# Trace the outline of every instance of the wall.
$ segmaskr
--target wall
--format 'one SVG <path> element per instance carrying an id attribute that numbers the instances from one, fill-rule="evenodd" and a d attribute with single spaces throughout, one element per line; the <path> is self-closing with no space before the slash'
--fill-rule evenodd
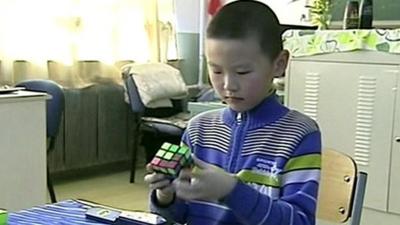
<path id="1" fill-rule="evenodd" d="M 181 64 L 181 71 L 185 80 L 188 85 L 197 84 L 198 80 L 199 68 L 199 54 L 200 12 L 200 1 L 204 0 L 175 0 L 177 19 L 177 33 L 178 51 L 179 57 L 183 60 Z"/>
<path id="2" fill-rule="evenodd" d="M 263 2 L 269 6 L 276 14 L 281 24 L 299 25 L 306 26 L 311 26 L 310 20 L 309 9 L 305 7 L 311 0 L 294 0 L 296 1 L 290 0 L 258 0 Z"/>
<path id="3" fill-rule="evenodd" d="M 177 36 L 179 56 L 182 60 L 181 67 L 181 71 L 186 82 L 186 83 L 190 85 L 198 83 L 199 75 L 199 70 L 200 58 L 205 62 L 204 54 L 200 54 L 200 40 L 207 22 L 207 18 L 201 18 L 200 15 L 201 7 L 204 7 L 204 14 L 206 14 L 207 4 L 208 0 L 175 0 L 177 19 Z M 281 16 L 280 20 L 285 24 L 309 25 L 308 21 L 301 21 L 300 18 L 302 14 L 306 14 L 303 6 L 306 4 L 307 0 L 301 0 L 290 5 L 286 2 L 283 3 L 279 0 L 259 0 L 270 5 L 274 10 L 285 9 L 285 12 L 276 12 Z M 206 62 L 203 65 L 202 79 L 203 83 L 207 84 L 207 77 Z M 291 10 L 291 16 L 287 18 L 287 8 Z M 222 0 L 222 2 L 227 3 L 234 1 L 232 0 Z M 205 4 L 201 4 L 202 1 Z M 286 17 L 283 18 L 284 14 Z"/>

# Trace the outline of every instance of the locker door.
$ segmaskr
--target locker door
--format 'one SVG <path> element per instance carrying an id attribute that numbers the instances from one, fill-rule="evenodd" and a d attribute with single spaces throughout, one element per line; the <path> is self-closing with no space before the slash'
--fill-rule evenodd
<path id="1" fill-rule="evenodd" d="M 398 80 L 397 91 L 396 105 L 395 114 L 395 119 L 393 124 L 394 128 L 392 143 L 392 153 L 391 157 L 392 161 L 391 166 L 390 182 L 389 201 L 389 212 L 400 214 L 400 177 L 399 173 L 400 169 L 400 89 L 399 91 L 400 85 L 400 80 Z"/>
<path id="2" fill-rule="evenodd" d="M 333 148 L 351 155 L 355 159 L 361 170 L 368 172 L 369 176 L 365 202 L 365 206 L 380 210 L 387 211 L 389 183 L 390 159 L 393 126 L 395 93 L 394 89 L 397 80 L 398 70 L 397 66 L 385 65 L 357 64 L 327 62 L 293 61 L 290 66 L 287 88 L 287 105 L 304 113 L 317 120 L 322 131 L 323 147 L 328 148 Z"/>

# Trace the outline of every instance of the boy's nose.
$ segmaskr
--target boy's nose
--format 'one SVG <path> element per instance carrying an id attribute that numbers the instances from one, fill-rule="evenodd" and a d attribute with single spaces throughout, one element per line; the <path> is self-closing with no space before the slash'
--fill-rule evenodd
<path id="1" fill-rule="evenodd" d="M 239 85 L 237 81 L 233 75 L 226 75 L 224 78 L 224 89 L 231 92 L 237 91 L 239 89 Z"/>

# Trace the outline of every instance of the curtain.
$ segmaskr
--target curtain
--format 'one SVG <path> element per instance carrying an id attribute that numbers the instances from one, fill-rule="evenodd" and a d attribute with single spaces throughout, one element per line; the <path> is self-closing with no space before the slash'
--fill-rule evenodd
<path id="1" fill-rule="evenodd" d="M 0 0 L 0 84 L 7 84 L 12 85 L 22 80 L 37 78 L 52 79 L 66 87 L 83 87 L 98 82 L 121 82 L 119 68 L 124 64 L 132 62 L 165 62 L 170 59 L 177 59 L 175 32 L 174 0 L 39 0 Z"/>

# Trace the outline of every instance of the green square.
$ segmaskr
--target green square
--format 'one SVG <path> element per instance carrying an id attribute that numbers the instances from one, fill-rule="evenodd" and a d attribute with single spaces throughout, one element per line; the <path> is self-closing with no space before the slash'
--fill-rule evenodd
<path id="1" fill-rule="evenodd" d="M 158 165 L 153 165 L 153 169 L 156 171 L 160 171 L 163 167 L 162 167 Z"/>
<path id="2" fill-rule="evenodd" d="M 174 145 L 170 147 L 169 152 L 171 152 L 175 153 L 179 150 L 179 146 Z"/>
<path id="3" fill-rule="evenodd" d="M 168 174 L 171 174 L 169 175 L 175 176 L 176 175 L 176 171 L 173 169 L 166 169 L 168 170 Z"/>
<path id="4" fill-rule="evenodd" d="M 161 148 L 165 150 L 168 150 L 170 148 L 171 144 L 166 142 L 162 145 L 162 147 Z"/>
<path id="5" fill-rule="evenodd" d="M 161 149 L 157 151 L 159 152 L 156 153 L 156 156 L 161 157 L 163 157 L 166 151 L 165 151 Z"/>
<path id="6" fill-rule="evenodd" d="M 191 155 L 190 151 L 187 151 L 184 155 L 185 158 L 188 159 L 192 156 Z"/>
<path id="7" fill-rule="evenodd" d="M 184 166 L 186 163 L 187 161 L 183 156 L 180 160 L 180 165 Z"/>
<path id="8" fill-rule="evenodd" d="M 159 171 L 165 174 L 167 174 L 168 173 L 167 169 L 159 167 Z"/>
<path id="9" fill-rule="evenodd" d="M 178 152 L 181 154 L 187 154 L 185 153 L 189 152 L 189 148 L 188 148 L 184 146 L 182 146 L 179 150 Z"/>
<path id="10" fill-rule="evenodd" d="M 163 158 L 169 160 L 171 160 L 173 158 L 174 154 L 170 152 L 167 152 L 164 156 Z"/>
<path id="11" fill-rule="evenodd" d="M 172 152 L 177 152 L 180 147 L 177 145 L 172 145 L 169 150 Z"/>

